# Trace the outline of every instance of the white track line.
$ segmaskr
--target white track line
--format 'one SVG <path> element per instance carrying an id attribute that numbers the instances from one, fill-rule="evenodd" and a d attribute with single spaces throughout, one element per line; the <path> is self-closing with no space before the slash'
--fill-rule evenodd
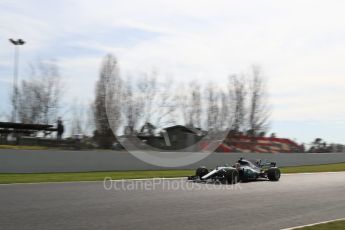
<path id="1" fill-rule="evenodd" d="M 336 172 L 319 172 L 303 173 L 287 173 L 281 174 L 285 176 L 296 175 L 307 175 L 322 174 L 338 174 L 345 173 L 345 171 L 338 171 Z"/>
<path id="2" fill-rule="evenodd" d="M 58 182 L 27 182 L 29 183 L 24 182 L 12 183 L 4 184 L 0 184 L 0 186 L 4 186 L 17 185 L 23 185 L 27 184 L 27 185 L 44 184 L 53 184 L 70 183 L 85 183 L 96 182 L 100 183 L 98 182 L 104 182 L 102 181 L 62 181 Z"/>
<path id="3" fill-rule="evenodd" d="M 66 183 L 83 183 L 98 182 L 96 183 L 102 182 L 105 180 L 103 179 L 104 180 L 90 181 L 79 181 L 53 182 L 42 182 L 24 183 L 26 182 L 20 183 L 16 183 L 0 184 L 0 186 L 18 185 L 27 184 L 47 184 Z M 186 179 L 187 177 L 188 176 L 184 177 L 166 178 L 153 178 L 133 179 L 123 179 L 111 180 L 111 177 L 106 177 L 104 178 L 109 178 L 109 181 L 114 181 L 112 182 L 120 181 L 118 182 L 129 181 L 140 181 L 159 180 L 177 180 Z M 282 174 L 282 176 L 302 175 L 306 175 L 323 174 L 338 174 L 345 173 L 345 171 L 341 171 L 337 172 L 325 172 L 305 173 L 292 173 Z"/>
<path id="4" fill-rule="evenodd" d="M 135 179 L 125 179 L 109 180 L 112 181 L 116 182 L 119 181 L 144 181 L 159 180 L 178 180 L 185 179 L 188 177 L 183 177 L 167 178 L 161 178 L 157 177 L 159 178 L 151 178 Z M 110 176 L 109 178 L 111 178 Z"/>
<path id="5" fill-rule="evenodd" d="M 296 226 L 295 227 L 280 229 L 283 230 L 293 230 L 302 228 L 307 227 L 315 226 L 321 224 L 325 224 L 337 221 L 341 221 L 345 220 L 345 218 L 339 218 L 341 219 L 336 219 L 320 222 L 306 225 Z"/>
<path id="6" fill-rule="evenodd" d="M 25 184 L 29 185 L 40 184 L 52 184 L 69 183 L 99 183 L 104 182 L 104 180 L 108 178 L 110 179 L 106 181 L 118 182 L 122 182 L 139 181 L 144 181 L 163 180 L 180 180 L 188 178 L 186 177 L 167 178 L 152 178 L 134 179 L 123 179 L 111 180 L 111 177 L 106 177 L 102 180 L 92 181 L 69 181 L 63 182 L 65 181 L 57 182 L 32 182 L 26 183 L 24 182 L 20 183 L 16 183 L 0 184 L 0 186 L 20 185 L 25 185 Z"/>

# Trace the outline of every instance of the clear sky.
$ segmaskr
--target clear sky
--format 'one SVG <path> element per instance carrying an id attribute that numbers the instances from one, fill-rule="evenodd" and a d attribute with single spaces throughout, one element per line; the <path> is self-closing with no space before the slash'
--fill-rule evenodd
<path id="1" fill-rule="evenodd" d="M 153 1 L 129 0 L 123 1 L 61 0 L 57 1 L 37 0 L 0 0 L 0 113 L 8 110 L 8 96 L 12 82 L 13 60 L 13 46 L 8 42 L 8 38 L 22 38 L 28 42 L 21 49 L 20 79 L 27 77 L 28 63 L 48 59 L 56 60 L 67 85 L 66 98 L 87 104 L 92 100 L 100 63 L 103 56 L 111 51 L 118 59 L 123 76 L 156 69 L 163 75 L 171 76 L 177 81 L 188 79 L 206 83 L 211 80 L 220 82 L 225 81 L 229 74 L 247 72 L 252 64 L 261 65 L 268 80 L 270 99 L 273 108 L 271 130 L 281 136 L 295 138 L 300 142 L 309 142 L 316 137 L 321 137 L 331 142 L 345 142 L 345 67 L 343 63 L 345 59 L 345 1 L 294 0 L 286 1 L 237 1 L 169 0 Z"/>

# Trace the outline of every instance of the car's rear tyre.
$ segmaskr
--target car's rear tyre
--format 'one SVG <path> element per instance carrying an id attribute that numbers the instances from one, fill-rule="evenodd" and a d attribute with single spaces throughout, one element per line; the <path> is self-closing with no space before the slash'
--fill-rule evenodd
<path id="1" fill-rule="evenodd" d="M 269 168 L 267 172 L 267 176 L 270 181 L 278 181 L 280 179 L 281 175 L 280 169 L 278 168 Z"/>
<path id="2" fill-rule="evenodd" d="M 207 168 L 205 167 L 201 167 L 197 168 L 196 172 L 196 176 L 201 179 L 202 179 L 202 177 L 209 173 Z"/>
<path id="3" fill-rule="evenodd" d="M 221 182 L 224 184 L 237 184 L 239 181 L 239 173 L 236 169 L 232 169 L 230 170 L 226 170 L 224 173 L 224 178 Z"/>

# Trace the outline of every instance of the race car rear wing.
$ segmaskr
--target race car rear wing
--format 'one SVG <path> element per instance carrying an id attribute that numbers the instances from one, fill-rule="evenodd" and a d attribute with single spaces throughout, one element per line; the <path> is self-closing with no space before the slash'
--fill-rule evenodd
<path id="1" fill-rule="evenodd" d="M 262 164 L 260 161 L 260 166 L 262 167 L 266 166 L 267 167 L 276 167 L 276 162 L 270 162 L 266 161 L 266 162 Z"/>
<path id="2" fill-rule="evenodd" d="M 265 162 L 260 161 L 262 160 L 257 160 L 256 163 L 259 167 L 276 167 L 276 162 L 271 162 L 266 160 Z"/>

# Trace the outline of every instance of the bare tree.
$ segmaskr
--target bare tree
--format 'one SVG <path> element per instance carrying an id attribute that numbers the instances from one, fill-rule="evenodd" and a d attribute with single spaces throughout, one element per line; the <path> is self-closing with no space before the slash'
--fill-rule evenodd
<path id="1" fill-rule="evenodd" d="M 113 55 L 109 54 L 104 57 L 101 67 L 99 79 L 96 85 L 96 96 L 93 105 L 95 123 L 96 131 L 97 129 L 98 142 L 100 146 L 105 148 L 110 147 L 111 143 L 115 140 L 114 131 L 115 133 L 120 125 L 121 117 L 120 113 L 121 93 L 121 84 L 122 84 L 118 69 L 118 64 L 116 59 Z"/>
<path id="2" fill-rule="evenodd" d="M 218 122 L 218 129 L 221 130 L 227 129 L 231 126 L 232 122 L 232 115 L 230 107 L 231 106 L 230 102 L 229 95 L 224 92 L 225 91 L 220 91 L 220 110 Z"/>
<path id="3" fill-rule="evenodd" d="M 174 122 L 174 119 L 172 115 L 175 111 L 175 106 L 173 90 L 173 85 L 170 79 L 162 79 L 159 82 L 157 78 L 158 74 L 154 71 L 150 74 L 146 74 L 141 78 L 138 79 L 137 84 L 137 95 L 136 100 L 138 104 L 139 109 L 138 113 L 142 115 L 139 123 L 142 125 L 147 123 L 151 123 L 156 127 L 160 127 Z"/>
<path id="4" fill-rule="evenodd" d="M 212 84 L 208 84 L 210 85 L 206 88 L 207 102 L 207 126 L 209 130 L 218 130 L 218 122 L 220 109 L 219 106 L 219 95 L 215 88 Z"/>
<path id="5" fill-rule="evenodd" d="M 89 102 L 88 101 L 88 105 L 86 109 L 86 124 L 85 131 L 87 134 L 91 134 L 94 130 L 96 130 L 95 118 L 94 117 L 95 115 L 94 110 L 93 101 Z"/>
<path id="6" fill-rule="evenodd" d="M 201 127 L 202 120 L 202 113 L 201 98 L 202 96 L 199 84 L 192 82 L 186 87 L 185 85 L 181 85 L 179 88 L 179 93 L 177 93 L 176 98 L 177 103 L 181 112 L 185 125 L 193 127 Z"/>
<path id="7" fill-rule="evenodd" d="M 232 75 L 229 78 L 229 94 L 233 108 L 233 120 L 232 124 L 231 129 L 238 132 L 243 131 L 244 131 L 245 127 L 245 121 L 247 113 L 245 105 L 246 97 L 247 93 L 246 92 L 244 76 Z"/>
<path id="8" fill-rule="evenodd" d="M 189 96 L 191 96 L 187 93 L 189 89 L 184 85 L 186 84 L 180 84 L 178 88 L 178 92 L 175 92 L 175 101 L 176 101 L 178 106 L 178 110 L 180 113 L 182 117 L 182 119 L 185 125 L 189 125 L 191 116 L 190 109 L 190 100 Z"/>
<path id="9" fill-rule="evenodd" d="M 31 65 L 31 76 L 29 80 L 22 81 L 21 86 L 17 90 L 17 111 L 20 122 L 27 123 L 36 123 L 51 124 L 55 122 L 58 115 L 59 107 L 62 96 L 63 88 L 58 66 L 53 62 L 40 62 L 35 65 Z"/>
<path id="10" fill-rule="evenodd" d="M 250 132 L 254 135 L 256 135 L 260 132 L 266 132 L 269 124 L 269 108 L 267 102 L 266 88 L 264 79 L 258 66 L 252 66 L 252 75 L 249 83 L 249 122 L 248 120 Z"/>
<path id="11" fill-rule="evenodd" d="M 171 79 L 167 78 L 166 78 L 159 82 L 158 81 L 157 96 L 156 94 L 157 99 L 155 108 L 153 112 L 154 114 L 155 120 L 155 124 L 159 127 L 170 125 L 176 122 L 174 115 L 175 114 L 177 105 L 176 105 L 174 93 L 174 85 Z"/>
<path id="12" fill-rule="evenodd" d="M 190 107 L 191 105 L 190 123 L 191 123 L 193 127 L 197 127 L 200 128 L 201 126 L 202 109 L 201 102 L 201 96 L 200 85 L 196 83 L 190 83 L 191 92 Z"/>
<path id="13" fill-rule="evenodd" d="M 32 81 L 28 81 L 24 80 L 23 82 L 22 80 L 20 87 L 17 88 L 17 99 L 12 101 L 14 102 L 12 103 L 17 103 L 16 107 L 17 107 L 18 118 L 20 122 L 25 123 L 40 123 L 40 120 L 42 111 L 42 107 L 40 103 L 40 88 L 36 83 L 35 85 Z"/>
<path id="14" fill-rule="evenodd" d="M 124 115 L 125 120 L 127 124 L 127 128 L 131 129 L 129 130 L 127 129 L 126 131 L 131 133 L 135 131 L 139 122 L 140 122 L 142 106 L 143 102 L 139 96 L 133 92 L 133 88 L 134 86 L 130 78 L 128 78 L 125 84 L 124 89 L 123 96 L 122 111 Z"/>
<path id="15" fill-rule="evenodd" d="M 143 118 L 143 123 L 145 123 L 150 122 L 152 115 L 154 104 L 156 100 L 157 95 L 158 91 L 157 86 L 157 74 L 154 70 L 151 74 L 145 74 L 140 78 L 138 79 L 137 83 L 137 87 L 139 95 L 138 101 L 140 101 L 142 118 Z"/>

